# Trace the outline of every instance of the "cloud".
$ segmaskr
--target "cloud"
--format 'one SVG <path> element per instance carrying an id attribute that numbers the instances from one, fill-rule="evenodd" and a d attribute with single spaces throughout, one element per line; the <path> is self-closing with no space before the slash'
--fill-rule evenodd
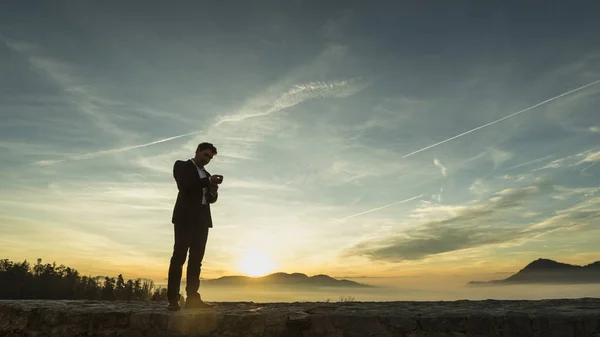
<path id="1" fill-rule="evenodd" d="M 556 186 L 555 189 L 557 193 L 553 198 L 561 200 L 567 200 L 574 196 L 591 197 L 600 192 L 600 187 L 573 188 L 562 186 Z"/>
<path id="2" fill-rule="evenodd" d="M 553 161 L 539 168 L 534 169 L 531 171 L 538 171 L 548 169 L 555 169 L 569 167 L 575 167 L 585 163 L 593 163 L 600 160 L 600 152 L 595 149 L 585 151 L 567 156 Z"/>
<path id="3" fill-rule="evenodd" d="M 439 160 L 440 159 L 436 159 L 438 158 L 434 159 L 434 165 L 439 168 L 440 168 L 441 172 L 444 177 L 447 177 L 447 171 L 446 167 L 443 166 Z"/>
<path id="4" fill-rule="evenodd" d="M 218 119 L 216 126 L 229 122 L 240 122 L 250 118 L 257 117 L 266 116 L 284 109 L 292 107 L 305 101 L 317 98 L 333 97 L 340 98 L 348 97 L 365 88 L 368 84 L 362 83 L 355 79 L 343 80 L 321 82 L 313 82 L 296 85 L 289 89 L 267 107 L 255 106 L 248 106 L 243 108 L 238 114 L 230 116 L 223 116 Z"/>
<path id="5" fill-rule="evenodd" d="M 85 178 L 71 175 L 70 179 L 61 179 L 49 182 L 47 186 L 11 189 L 0 194 L 0 210 L 2 214 L 26 216 L 30 227 L 42 221 L 48 221 L 53 229 L 72 230 L 104 237 L 108 240 L 119 244 L 130 252 L 135 251 L 141 254 L 162 246 L 163 236 L 168 229 L 165 225 L 169 220 L 176 189 L 172 183 L 151 183 L 142 177 L 137 179 L 130 178 L 117 182 L 115 177 L 102 181 L 96 178 Z M 31 240 L 32 235 L 23 235 L 14 239 L 19 242 Z M 20 232 L 15 230 L 3 231 L 3 235 Z M 140 237 L 141 225 L 144 229 L 144 236 Z M 38 199 L 32 199 L 30 195 L 38 195 Z M 49 241 L 59 240 L 58 236 Z M 113 254 L 120 254 L 114 250 Z"/>
<path id="6" fill-rule="evenodd" d="M 226 189 L 244 189 L 258 191 L 263 191 L 267 190 L 276 191 L 293 191 L 294 189 L 293 187 L 288 185 L 271 183 L 267 181 L 262 181 L 254 179 L 242 179 L 234 178 L 232 179 L 228 179 Z"/>
<path id="7" fill-rule="evenodd" d="M 546 156 L 529 161 L 519 164 L 512 166 L 506 169 L 507 170 L 511 170 L 522 167 L 527 166 L 541 162 L 551 158 L 552 156 L 553 155 L 550 155 Z"/>
<path id="8" fill-rule="evenodd" d="M 435 255 L 488 245 L 508 243 L 516 240 L 530 238 L 558 228 L 559 219 L 552 220 L 551 224 L 535 225 L 528 228 L 510 223 L 508 216 L 509 211 L 518 209 L 523 206 L 525 202 L 535 196 L 547 194 L 552 190 L 553 186 L 546 182 L 523 188 L 505 189 L 494 194 L 492 198 L 484 202 L 474 202 L 461 206 L 429 206 L 415 210 L 416 217 L 428 219 L 412 228 L 396 234 L 387 234 L 382 238 L 374 238 L 358 243 L 347 251 L 347 255 L 359 255 L 366 256 L 373 260 L 396 262 L 411 260 L 420 260 Z M 589 215 L 571 215 L 569 219 L 577 218 L 583 221 L 588 221 L 596 218 Z"/>
<path id="9" fill-rule="evenodd" d="M 443 184 L 440 188 L 439 193 L 436 194 L 432 194 L 432 199 L 437 201 L 437 203 L 441 203 L 442 201 L 442 196 L 444 191 L 444 187 Z"/>
<path id="10" fill-rule="evenodd" d="M 533 195 L 540 194 L 540 192 L 548 192 L 553 190 L 554 186 L 548 182 L 543 182 L 538 184 L 521 188 L 511 188 L 502 190 L 496 193 L 497 196 L 490 198 L 490 202 L 491 201 L 497 204 L 493 205 L 496 207 L 501 206 L 507 206 L 513 202 L 519 201 L 525 198 Z"/>
<path id="11" fill-rule="evenodd" d="M 570 212 L 565 214 L 561 214 L 551 217 L 529 227 L 523 230 L 522 233 L 527 233 L 532 232 L 537 233 L 538 236 L 548 230 L 554 230 L 560 228 L 571 228 L 585 225 L 596 219 L 600 219 L 600 212 L 594 211 L 580 211 L 578 212 Z"/>
<path id="12" fill-rule="evenodd" d="M 491 157 L 494 164 L 494 168 L 498 167 L 503 163 L 509 160 L 514 156 L 512 153 L 496 149 L 492 149 L 489 151 Z"/>
<path id="13" fill-rule="evenodd" d="M 489 186 L 481 179 L 477 178 L 470 186 L 469 188 L 470 192 L 474 194 L 477 198 L 481 198 L 485 195 L 489 193 L 491 190 Z"/>
<path id="14" fill-rule="evenodd" d="M 122 141 L 132 141 L 136 139 L 136 134 L 128 130 L 124 130 L 114 120 L 116 116 L 112 108 L 116 105 L 127 105 L 123 103 L 108 99 L 98 94 L 93 86 L 83 80 L 83 77 L 77 75 L 76 69 L 68 63 L 52 58 L 44 54 L 42 49 L 29 43 L 22 41 L 10 40 L 5 37 L 3 39 L 8 47 L 22 55 L 28 61 L 32 68 L 43 75 L 50 80 L 66 94 L 60 97 L 70 105 L 76 108 L 77 112 L 94 123 L 93 124 L 108 135 L 114 137 Z"/>
<path id="15" fill-rule="evenodd" d="M 81 134 L 80 138 L 100 138 L 89 128 L 90 124 L 104 133 L 109 141 L 99 143 L 119 142 L 123 146 L 74 155 L 62 153 L 61 158 L 44 159 L 33 163 L 37 165 L 46 166 L 64 162 L 88 159 L 129 151 L 197 134 L 202 131 L 197 131 L 138 144 L 141 135 L 133 129 L 125 127 L 125 121 L 133 121 L 137 118 L 144 120 L 151 118 L 160 118 L 164 120 L 183 122 L 189 124 L 190 120 L 181 116 L 175 112 L 165 112 L 143 106 L 137 103 L 120 101 L 103 95 L 100 90 L 90 83 L 85 76 L 80 76 L 80 69 L 63 61 L 45 55 L 42 48 L 23 41 L 10 40 L 3 37 L 5 44 L 26 58 L 32 68 L 52 81 L 61 91 L 59 102 L 67 103 L 67 106 L 74 107 L 79 116 L 70 115 L 61 118 L 55 115 L 50 121 L 43 121 L 43 127 L 49 130 L 48 125 L 53 123 L 58 125 L 56 134 L 66 133 Z M 40 118 L 30 121 L 20 121 L 34 126 Z M 76 140 L 71 144 L 78 144 Z"/>
<path id="16" fill-rule="evenodd" d="M 64 153 L 57 151 L 47 144 L 35 143 L 12 141 L 8 141 L 0 140 L 0 149 L 4 149 L 10 152 L 27 156 L 36 155 L 46 155 L 50 154 L 55 155 L 64 155 Z"/>
<path id="17" fill-rule="evenodd" d="M 27 53 L 35 51 L 37 48 L 35 45 L 28 43 L 24 41 L 19 41 L 10 39 L 0 33 L 0 40 L 4 42 L 6 46 L 13 50 L 14 50 L 21 53 Z"/>
<path id="18" fill-rule="evenodd" d="M 81 160 L 130 151 L 182 138 L 191 138 L 182 148 L 191 148 L 192 144 L 198 142 L 198 136 L 209 138 L 214 142 L 218 143 L 224 155 L 219 157 L 231 162 L 241 159 L 251 159 L 253 148 L 267 136 L 274 133 L 282 127 L 280 119 L 256 118 L 266 117 L 274 113 L 293 107 L 306 101 L 318 98 L 344 98 L 353 95 L 369 86 L 370 83 L 359 78 L 354 78 L 343 80 L 311 81 L 289 85 L 303 77 L 319 77 L 319 70 L 343 55 L 343 48 L 331 46 L 313 61 L 292 71 L 289 76 L 281 80 L 258 95 L 250 98 L 233 115 L 218 116 L 215 122 L 201 130 L 158 139 L 153 141 L 90 152 L 78 155 L 72 155 L 62 159 L 49 159 L 36 162 L 37 165 L 50 165 L 66 161 Z M 62 69 L 50 71 L 51 77 L 67 87 L 67 91 L 75 93 L 87 101 L 100 102 L 106 102 L 109 100 L 97 96 L 87 87 L 71 85 L 72 79 L 68 72 L 66 67 L 59 67 L 50 61 L 42 58 L 43 69 Z M 94 113 L 93 104 L 86 104 L 82 110 L 87 112 Z M 153 169 L 155 167 L 141 159 L 136 162 L 147 168 Z M 156 115 L 161 113 L 147 108 L 137 107 Z M 106 125 L 109 129 L 118 131 L 118 127 Z"/>
<path id="19" fill-rule="evenodd" d="M 263 142 L 269 137 L 277 135 L 280 139 L 276 146 L 284 146 L 294 144 L 294 142 L 282 142 L 281 138 L 291 133 L 296 126 L 292 120 L 299 116 L 292 117 L 277 112 L 292 108 L 304 102 L 319 98 L 346 98 L 359 92 L 369 86 L 370 82 L 359 77 L 341 80 L 315 80 L 323 77 L 323 73 L 328 72 L 333 65 L 345 62 L 345 48 L 336 45 L 328 47 L 319 55 L 307 63 L 292 70 L 274 84 L 266 88 L 256 95 L 249 98 L 232 114 L 217 117 L 215 122 L 207 129 L 203 136 L 214 141 L 224 153 L 232 155 L 227 164 L 235 165 L 238 161 L 234 158 L 252 158 Z M 199 139 L 195 138 L 183 146 L 189 148 Z M 282 135 L 281 130 L 287 130 Z"/>
<path id="20" fill-rule="evenodd" d="M 560 210 L 555 213 L 559 214 L 564 214 L 572 212 L 595 212 L 600 214 L 600 197 L 596 196 L 585 197 L 585 199 L 579 203 L 565 210 Z"/>
<path id="21" fill-rule="evenodd" d="M 600 161 L 600 151 L 596 152 L 594 152 L 589 154 L 582 160 L 576 165 L 579 165 L 585 163 L 595 163 Z"/>

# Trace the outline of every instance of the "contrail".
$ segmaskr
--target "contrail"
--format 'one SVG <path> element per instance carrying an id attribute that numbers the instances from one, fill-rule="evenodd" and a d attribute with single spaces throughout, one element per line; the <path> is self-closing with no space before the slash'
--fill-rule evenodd
<path id="1" fill-rule="evenodd" d="M 462 133 L 447 139 L 405 155 L 401 158 L 405 158 L 429 149 L 453 140 L 473 132 L 492 125 L 525 112 L 563 97 L 586 88 L 594 85 L 600 83 L 600 80 L 598 80 L 593 82 L 575 89 L 569 91 L 554 97 L 541 102 L 532 106 L 499 119 L 473 129 Z"/>
<path id="2" fill-rule="evenodd" d="M 76 156 L 71 156 L 67 159 L 57 160 L 44 160 L 36 162 L 34 164 L 45 166 L 69 160 L 75 160 L 73 161 L 88 159 L 104 155 L 115 153 L 125 152 L 131 150 L 145 147 L 169 141 L 176 139 L 181 138 L 200 133 L 202 131 L 197 131 L 170 137 L 161 139 L 151 142 L 137 145 L 114 149 L 98 151 Z"/>
<path id="3" fill-rule="evenodd" d="M 358 216 L 365 214 L 383 209 L 391 206 L 408 202 L 422 197 L 424 195 L 420 194 L 422 195 L 416 196 L 411 198 L 396 202 L 386 205 L 369 210 L 361 212 L 361 213 L 354 214 L 340 219 L 333 219 L 336 221 L 341 221 Z"/>

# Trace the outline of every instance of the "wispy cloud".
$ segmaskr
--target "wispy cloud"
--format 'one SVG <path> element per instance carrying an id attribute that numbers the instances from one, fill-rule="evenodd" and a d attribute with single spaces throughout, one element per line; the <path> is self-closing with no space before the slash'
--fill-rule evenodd
<path id="1" fill-rule="evenodd" d="M 275 132 L 277 128 L 272 121 L 261 120 L 260 122 L 226 128 L 222 127 L 227 123 L 242 122 L 255 117 L 265 117 L 276 112 L 293 107 L 306 101 L 318 98 L 345 98 L 357 93 L 367 87 L 370 83 L 359 78 L 345 80 L 319 81 L 297 84 L 281 92 L 282 85 L 291 79 L 287 79 L 281 83 L 270 88 L 262 95 L 251 98 L 236 114 L 218 117 L 213 125 L 206 127 L 201 130 L 159 139 L 151 142 L 91 152 L 80 155 L 73 155 L 63 159 L 42 160 L 35 163 L 39 165 L 48 165 L 75 160 L 82 160 L 129 151 L 178 139 L 199 135 L 213 139 L 226 149 L 223 154 L 230 158 L 240 158 L 249 159 L 247 153 L 250 148 L 268 134 Z M 76 87 L 68 87 L 67 90 L 81 94 L 84 98 L 96 101 L 100 99 L 91 95 L 86 88 Z M 67 87 L 72 81 L 65 71 L 55 71 L 50 73 Z M 277 92 L 278 87 L 280 91 L 279 96 L 273 99 L 273 95 Z M 95 112 L 87 108 L 87 112 Z M 327 52 L 322 57 L 329 56 Z M 115 126 L 109 128 L 118 130 Z M 234 145 L 237 149 L 230 147 Z"/>
<path id="2" fill-rule="evenodd" d="M 27 42 L 14 40 L 3 37 L 4 42 L 8 47 L 22 55 L 34 69 L 54 83 L 63 93 L 59 98 L 70 106 L 85 119 L 78 119 L 73 116 L 68 120 L 61 120 L 63 132 L 79 128 L 81 133 L 90 136 L 96 136 L 95 132 L 90 130 L 90 126 L 96 127 L 103 133 L 100 139 L 107 139 L 106 143 L 120 143 L 124 146 L 103 150 L 89 152 L 78 155 L 65 155 L 58 159 L 46 159 L 35 162 L 34 164 L 45 166 L 70 161 L 74 161 L 95 158 L 101 156 L 129 151 L 200 133 L 197 131 L 144 143 L 136 144 L 141 137 L 138 131 L 123 125 L 123 121 L 134 118 L 137 113 L 141 113 L 145 117 L 163 118 L 171 120 L 188 121 L 176 113 L 167 113 L 146 107 L 133 102 L 125 102 L 105 96 L 78 71 L 76 67 L 65 62 L 46 55 L 43 48 Z"/>
<path id="3" fill-rule="evenodd" d="M 46 125 L 55 125 L 62 130 L 54 133 L 42 135 L 48 138 L 53 137 L 58 138 L 62 134 L 70 136 L 77 134 L 82 134 L 77 138 L 71 138 L 67 144 L 72 148 L 77 148 L 78 140 L 85 140 L 94 139 L 94 143 L 113 143 L 128 144 L 135 143 L 139 138 L 138 132 L 130 128 L 122 127 L 123 116 L 119 113 L 126 104 L 108 98 L 100 94 L 72 65 L 49 56 L 43 48 L 27 42 L 11 40 L 4 37 L 5 44 L 25 58 L 31 67 L 59 89 L 58 98 L 66 107 L 66 111 L 62 112 L 63 118 L 57 118 Z M 62 155 L 56 158 L 38 160 L 35 164 L 42 166 L 54 165 L 69 160 L 79 160 L 96 157 L 100 155 L 121 152 L 137 148 L 141 146 L 126 146 L 121 148 L 112 150 L 90 152 L 83 155 Z M 35 118 L 31 122 L 50 133 L 51 128 L 46 126 L 40 118 Z M 50 155 L 52 151 L 48 151 L 45 155 Z"/>
<path id="4" fill-rule="evenodd" d="M 514 154 L 506 151 L 504 151 L 497 149 L 491 149 L 489 152 L 493 162 L 494 166 L 494 168 L 497 168 L 505 162 L 509 160 L 514 157 Z"/>
<path id="5" fill-rule="evenodd" d="M 24 53 L 31 52 L 37 49 L 38 48 L 34 45 L 23 41 L 14 40 L 9 38 L 5 35 L 1 33 L 0 34 L 0 41 L 4 42 L 5 45 L 10 48 L 21 53 Z"/>
<path id="6" fill-rule="evenodd" d="M 578 163 L 578 164 L 589 163 L 595 163 L 600 161 L 600 151 L 597 152 L 589 153 L 585 158 Z"/>
<path id="7" fill-rule="evenodd" d="M 555 160 L 541 167 L 531 170 L 533 171 L 537 171 L 549 169 L 555 169 L 569 167 L 575 167 L 585 163 L 592 163 L 598 161 L 600 158 L 596 149 L 592 149 L 585 151 L 581 152 L 561 158 Z"/>
<path id="8" fill-rule="evenodd" d="M 532 165 L 537 163 L 542 162 L 549 159 L 553 157 L 552 155 L 548 155 L 550 156 L 546 156 L 529 161 L 516 165 L 510 167 L 505 170 L 511 170 L 527 166 Z"/>
<path id="9" fill-rule="evenodd" d="M 474 194 L 479 198 L 480 198 L 489 193 L 490 192 L 490 188 L 482 179 L 478 178 L 469 186 L 469 191 Z"/>
<path id="10" fill-rule="evenodd" d="M 440 168 L 441 172 L 441 173 L 445 178 L 447 175 L 447 170 L 445 166 L 443 166 L 439 160 L 440 159 L 436 159 L 438 158 L 434 159 L 434 165 L 439 168 Z"/>
<path id="11" fill-rule="evenodd" d="M 579 211 L 577 212 L 571 212 L 564 214 L 560 214 L 549 218 L 524 229 L 523 233 L 535 232 L 537 236 L 544 234 L 545 231 L 560 229 L 580 228 L 584 227 L 591 223 L 592 221 L 600 218 L 600 213 L 594 212 Z"/>
<path id="12" fill-rule="evenodd" d="M 239 122 L 250 118 L 257 117 L 266 116 L 284 109 L 289 108 L 308 100 L 319 98 L 331 97 L 342 98 L 350 96 L 365 88 L 367 84 L 363 83 L 358 79 L 322 82 L 313 82 L 295 85 L 285 92 L 265 109 L 258 106 L 246 106 L 238 113 L 234 115 L 219 117 L 216 126 L 229 122 Z"/>
<path id="13" fill-rule="evenodd" d="M 600 192 L 600 186 L 590 187 L 581 187 L 577 188 L 561 186 L 555 186 L 557 193 L 554 198 L 562 200 L 567 200 L 574 196 L 581 196 L 586 198 L 591 197 L 595 195 Z"/>
<path id="14" fill-rule="evenodd" d="M 314 58 L 308 62 L 289 71 L 286 75 L 254 96 L 250 97 L 232 114 L 217 117 L 214 123 L 206 132 L 203 137 L 212 139 L 219 143 L 224 153 L 229 153 L 246 159 L 256 152 L 256 148 L 268 137 L 277 134 L 279 130 L 288 129 L 293 126 L 288 117 L 278 113 L 298 106 L 302 103 L 319 98 L 346 98 L 358 93 L 368 87 L 373 82 L 357 77 L 341 80 L 309 80 L 322 77 L 322 72 L 331 68 L 334 64 L 346 62 L 346 49 L 338 45 L 330 45 Z M 184 146 L 189 147 L 193 145 L 194 140 Z"/>
<path id="15" fill-rule="evenodd" d="M 531 231 L 537 236 L 544 231 L 553 230 L 558 226 L 539 226 L 508 225 L 505 219 L 508 211 L 517 209 L 534 196 L 546 194 L 552 190 L 552 185 L 543 183 L 522 188 L 505 189 L 496 193 L 488 200 L 457 207 L 441 206 L 429 206 L 415 210 L 415 213 L 434 215 L 434 219 L 421 223 L 416 224 L 410 229 L 394 234 L 386 233 L 383 237 L 361 242 L 349 249 L 345 254 L 354 255 L 363 255 L 375 260 L 398 262 L 406 260 L 419 260 L 434 255 L 483 246 L 510 242 L 517 239 L 532 237 Z M 593 217 L 581 217 L 581 219 L 591 220 Z M 443 217 L 444 212 L 451 215 L 447 217 Z"/>
<path id="16" fill-rule="evenodd" d="M 26 55 L 31 65 L 36 69 L 40 71 L 53 81 L 68 94 L 67 98 L 69 103 L 76 107 L 78 111 L 86 116 L 97 126 L 109 135 L 116 135 L 121 139 L 132 139 L 133 134 L 127 130 L 123 130 L 115 123 L 111 121 L 108 110 L 103 109 L 103 106 L 109 106 L 111 102 L 97 95 L 90 86 L 80 82 L 77 76 L 73 75 L 73 70 L 65 63 L 50 58 L 45 56 L 30 56 Z"/>

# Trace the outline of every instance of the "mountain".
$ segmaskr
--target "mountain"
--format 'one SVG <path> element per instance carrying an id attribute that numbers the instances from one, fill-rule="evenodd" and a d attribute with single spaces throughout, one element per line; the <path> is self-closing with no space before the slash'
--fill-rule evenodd
<path id="1" fill-rule="evenodd" d="M 508 278 L 500 280 L 494 280 L 485 282 L 477 281 L 472 281 L 468 283 L 471 285 L 498 285 L 521 284 L 572 284 L 595 283 L 600 283 L 600 260 L 584 266 L 573 265 L 559 262 L 548 259 L 539 258 Z"/>
<path id="2" fill-rule="evenodd" d="M 312 276 L 308 276 L 301 273 L 293 273 L 291 274 L 281 272 L 259 277 L 237 276 L 225 276 L 215 279 L 202 279 L 203 285 L 222 286 L 240 286 L 265 285 L 282 286 L 305 287 L 373 287 L 369 285 L 343 279 L 339 280 L 323 274 Z"/>

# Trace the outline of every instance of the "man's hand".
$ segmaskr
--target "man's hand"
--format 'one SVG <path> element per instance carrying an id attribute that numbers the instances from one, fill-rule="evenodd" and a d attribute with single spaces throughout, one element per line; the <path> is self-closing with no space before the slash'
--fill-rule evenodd
<path id="1" fill-rule="evenodd" d="M 223 176 L 221 175 L 211 175 L 209 179 L 210 183 L 214 185 L 216 185 L 221 184 L 223 180 Z"/>

